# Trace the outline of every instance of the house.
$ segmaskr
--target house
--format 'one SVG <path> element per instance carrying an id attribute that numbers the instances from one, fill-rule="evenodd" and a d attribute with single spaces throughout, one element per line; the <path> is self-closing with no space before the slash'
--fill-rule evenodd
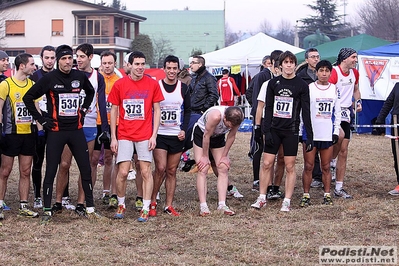
<path id="1" fill-rule="evenodd" d="M 10 57 L 24 52 L 32 54 L 39 54 L 43 46 L 47 45 L 58 46 L 62 44 L 69 44 L 75 49 L 79 44 L 86 43 L 91 43 L 94 47 L 96 55 L 105 50 L 111 50 L 117 54 L 119 65 L 122 65 L 124 55 L 129 52 L 131 48 L 132 40 L 139 32 L 139 23 L 145 21 L 145 17 L 140 16 L 124 11 L 79 0 L 13 0 L 9 1 L 2 1 L 3 5 L 0 5 L 1 19 L 3 27 L 0 26 L 0 49 L 5 50 Z"/>

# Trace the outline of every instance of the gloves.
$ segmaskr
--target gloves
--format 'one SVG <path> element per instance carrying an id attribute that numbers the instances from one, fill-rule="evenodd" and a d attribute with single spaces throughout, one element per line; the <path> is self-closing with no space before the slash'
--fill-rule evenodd
<path id="1" fill-rule="evenodd" d="M 381 121 L 377 119 L 375 122 L 375 125 L 384 125 L 384 122 Z"/>
<path id="2" fill-rule="evenodd" d="M 339 136 L 335 134 L 333 134 L 332 137 L 332 143 L 333 145 L 337 143 L 339 139 Z"/>
<path id="3" fill-rule="evenodd" d="M 103 143 L 109 143 L 110 141 L 110 135 L 107 131 L 103 131 L 97 138 L 98 145 L 99 144 L 101 145 Z"/>
<path id="4" fill-rule="evenodd" d="M 42 117 L 38 119 L 38 122 L 47 130 L 51 131 L 52 128 L 55 127 L 55 124 L 53 119 L 48 117 L 43 117 L 42 115 Z"/>
<path id="5" fill-rule="evenodd" d="M 43 130 L 39 130 L 37 133 L 37 147 L 42 147 L 44 146 L 46 142 L 45 131 Z"/>
<path id="6" fill-rule="evenodd" d="M 265 134 L 265 145 L 268 146 L 273 146 L 274 144 L 273 137 L 271 133 L 272 132 L 269 132 Z"/>
<path id="7" fill-rule="evenodd" d="M 262 134 L 260 126 L 257 126 L 254 131 L 255 135 L 255 138 L 254 139 L 256 143 L 261 143 L 262 141 Z"/>
<path id="8" fill-rule="evenodd" d="M 306 139 L 306 152 L 309 152 L 313 150 L 314 146 L 313 140 L 308 139 L 307 141 Z"/>

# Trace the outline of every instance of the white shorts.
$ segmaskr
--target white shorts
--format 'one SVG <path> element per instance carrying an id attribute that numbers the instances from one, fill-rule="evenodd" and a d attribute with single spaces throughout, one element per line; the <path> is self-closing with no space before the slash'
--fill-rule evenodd
<path id="1" fill-rule="evenodd" d="M 139 142 L 135 142 L 127 140 L 118 140 L 118 151 L 116 160 L 116 164 L 117 163 L 133 160 L 132 159 L 135 148 L 138 156 L 138 160 L 141 161 L 152 162 L 152 157 L 153 159 L 152 153 L 153 152 L 148 149 L 148 145 L 149 141 L 147 140 Z"/>

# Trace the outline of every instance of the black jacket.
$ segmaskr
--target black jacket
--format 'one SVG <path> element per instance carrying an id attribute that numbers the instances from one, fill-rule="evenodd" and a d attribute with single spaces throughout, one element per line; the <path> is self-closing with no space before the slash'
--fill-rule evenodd
<path id="1" fill-rule="evenodd" d="M 268 68 L 264 68 L 263 70 L 253 77 L 248 88 L 246 92 L 246 98 L 252 107 L 251 110 L 251 115 L 255 118 L 257 107 L 258 101 L 257 103 L 257 98 L 260 91 L 262 85 L 265 81 L 269 80 L 274 77 L 273 76 L 271 72 Z"/>
<path id="2" fill-rule="evenodd" d="M 377 118 L 376 123 L 379 124 L 385 124 L 385 119 L 391 110 L 392 110 L 392 115 L 399 115 L 399 82 L 397 82 L 394 86 L 391 92 L 384 103 Z"/>
<path id="3" fill-rule="evenodd" d="M 309 84 L 315 81 L 309 76 L 307 72 L 308 68 L 308 64 L 303 64 L 305 65 L 300 66 L 296 72 L 296 75 L 301 78 L 308 84 Z"/>
<path id="4" fill-rule="evenodd" d="M 191 98 L 191 109 L 192 113 L 203 113 L 209 108 L 217 104 L 219 97 L 218 90 L 217 92 L 216 78 L 207 71 L 208 70 L 203 69 L 202 71 L 198 71 L 191 81 L 189 86 L 189 90 Z"/>

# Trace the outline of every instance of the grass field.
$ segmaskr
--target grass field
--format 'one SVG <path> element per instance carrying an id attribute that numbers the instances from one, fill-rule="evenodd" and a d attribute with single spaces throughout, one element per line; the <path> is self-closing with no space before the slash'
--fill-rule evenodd
<path id="1" fill-rule="evenodd" d="M 66 211 L 54 217 L 52 222 L 46 226 L 39 226 L 39 219 L 29 219 L 17 217 L 18 201 L 17 185 L 18 185 L 16 166 L 8 183 L 6 202 L 13 210 L 5 212 L 6 217 L 0 230 L 0 265 L 258 265 L 318 265 L 318 254 L 320 245 L 397 246 L 399 232 L 398 197 L 390 196 L 387 192 L 395 187 L 396 183 L 389 140 L 382 136 L 354 135 L 350 145 L 345 187 L 353 196 L 353 200 L 334 199 L 334 206 L 321 205 L 323 194 L 321 189 L 311 189 L 312 206 L 300 209 L 299 204 L 302 193 L 301 174 L 303 166 L 301 154 L 297 158 L 297 183 L 291 205 L 293 210 L 288 213 L 280 213 L 281 201 L 269 201 L 266 207 L 258 211 L 249 207 L 259 194 L 252 192 L 252 174 L 251 163 L 247 156 L 250 133 L 239 133 L 231 152 L 232 167 L 230 173 L 231 179 L 245 197 L 239 200 L 232 198 L 226 203 L 237 212 L 234 217 L 226 217 L 216 212 L 217 198 L 215 177 L 210 175 L 208 185 L 208 201 L 212 214 L 207 217 L 198 217 L 199 205 L 195 184 L 195 174 L 179 172 L 177 189 L 175 199 L 175 206 L 182 213 L 181 217 L 171 217 L 160 211 L 164 201 L 164 187 L 161 191 L 161 200 L 158 205 L 158 216 L 143 224 L 136 221 L 138 214 L 133 208 L 136 189 L 134 183 L 129 180 L 126 219 L 117 221 L 112 220 L 94 223 Z M 102 177 L 100 174 L 95 190 L 95 196 L 97 207 L 104 216 L 111 218 L 115 212 L 101 205 Z M 72 179 L 70 187 L 72 199 L 77 200 L 77 178 L 78 174 L 75 163 L 71 173 Z"/>

